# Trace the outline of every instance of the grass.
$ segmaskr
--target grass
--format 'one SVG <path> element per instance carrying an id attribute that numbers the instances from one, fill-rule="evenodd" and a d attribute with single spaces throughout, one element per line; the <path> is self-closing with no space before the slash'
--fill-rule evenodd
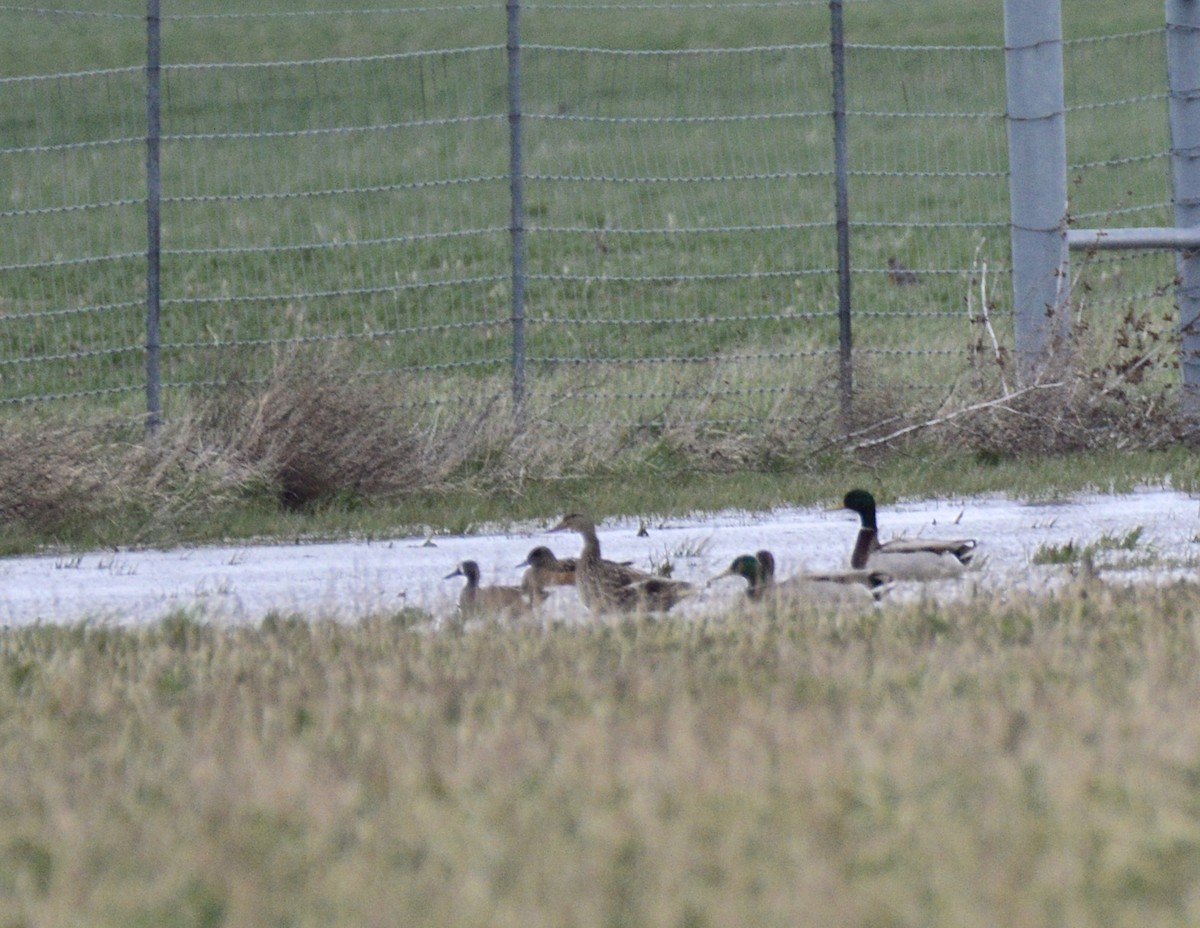
<path id="1" fill-rule="evenodd" d="M 1091 542 L 1080 544 L 1073 540 L 1061 545 L 1042 545 L 1035 551 L 1030 560 L 1034 565 L 1059 565 L 1081 563 L 1091 563 L 1097 554 L 1104 552 L 1132 551 L 1136 549 L 1142 534 L 1142 527 L 1138 526 L 1121 535 L 1106 533 Z"/>
<path id="2" fill-rule="evenodd" d="M 1061 423 L 1078 398 L 1055 404 L 1056 414 L 1027 419 L 1016 415 L 1019 433 L 1007 436 L 987 420 L 968 417 L 920 437 L 853 454 L 837 444 L 818 455 L 805 455 L 786 432 L 767 432 L 752 443 L 677 424 L 652 437 L 618 428 L 600 434 L 586 422 L 577 433 L 512 432 L 484 408 L 466 411 L 441 428 L 427 428 L 397 416 L 391 389 L 369 381 L 345 380 L 338 365 L 282 367 L 270 385 L 229 391 L 185 420 L 170 423 L 153 442 L 126 425 L 103 430 L 35 419 L 0 430 L 0 512 L 0 552 L 13 553 L 286 538 L 391 538 L 434 530 L 462 534 L 559 517 L 564 511 L 584 510 L 598 517 L 636 514 L 647 522 L 698 512 L 836 503 L 851 485 L 870 486 L 883 504 L 901 497 L 955 497 L 994 493 L 1034 500 L 1085 489 L 1118 492 L 1149 484 L 1193 491 L 1200 483 L 1196 454 L 1186 442 L 1142 441 L 1128 412 L 1092 423 Z M 1115 435 L 1132 440 L 1126 450 L 1105 453 L 1085 450 Z M 996 450 L 1024 443 L 1020 455 Z M 667 560 L 687 553 L 666 551 Z"/>
<path id="3" fill-rule="evenodd" d="M 13 552 L 49 546 L 72 549 L 134 544 L 171 544 L 240 538 L 421 533 L 428 526 L 460 533 L 515 520 L 546 519 L 571 508 L 599 516 L 636 513 L 646 518 L 725 508 L 755 509 L 838 500 L 851 484 L 871 485 L 882 501 L 902 495 L 1033 494 L 1089 487 L 1108 489 L 1164 480 L 1185 489 L 1195 484 L 1194 426 L 1179 413 L 1172 395 L 1174 338 L 1169 319 L 1129 306 L 1111 331 L 1081 318 L 1072 347 L 1070 368 L 1056 383 L 963 406 L 967 394 L 1000 388 L 1004 375 L 982 333 L 973 381 L 960 397 L 941 397 L 937 409 L 915 405 L 896 391 L 860 389 L 853 428 L 845 433 L 837 408 L 805 400 L 802 386 L 790 392 L 785 406 L 752 390 L 737 421 L 713 421 L 698 413 L 719 388 L 704 370 L 670 388 L 681 401 L 663 412 L 616 410 L 618 395 L 605 402 L 612 414 L 596 419 L 593 401 L 582 395 L 557 403 L 530 403 L 524 425 L 514 423 L 510 403 L 450 390 L 432 402 L 453 404 L 451 414 L 412 408 L 428 402 L 432 384 L 420 376 L 381 375 L 365 368 L 359 353 L 343 344 L 276 353 L 271 371 L 260 378 L 251 359 L 213 392 L 192 394 L 192 403 L 149 439 L 136 420 L 95 421 L 92 404 L 0 420 L 0 512 L 0 549 Z"/>
<path id="4" fill-rule="evenodd" d="M 163 362 L 169 416 L 179 416 L 232 379 L 267 380 L 280 352 L 348 344 L 365 370 L 401 381 L 419 372 L 423 390 L 401 398 L 414 413 L 442 416 L 464 397 L 503 400 L 510 384 L 507 148 L 502 9 L 466 11 L 222 19 L 172 11 L 165 20 Z M 546 428 L 620 414 L 631 427 L 674 415 L 749 432 L 835 404 L 837 330 L 826 7 L 679 10 L 530 9 L 525 20 L 528 289 L 526 344 L 530 406 Z M 986 262 L 993 316 L 1002 344 L 1010 343 L 1001 13 L 963 15 L 962 0 L 934 4 L 858 4 L 849 9 L 856 382 L 868 414 L 881 400 L 917 416 L 981 387 L 970 351 L 982 336 L 969 305 Z M 131 67 L 129 72 L 13 83 L 0 119 L 14 148 L 1 156 L 12 175 L 13 211 L 1 218 L 0 402 L 67 395 L 97 417 L 138 413 L 142 378 L 142 81 L 139 18 L 77 20 L 10 10 L 19 27 L 0 40 L 4 67 L 13 76 Z M 1158 108 L 1108 103 L 1154 95 L 1162 69 L 1111 69 L 1096 44 L 1071 45 L 1073 210 L 1101 224 L 1119 207 L 1139 209 L 1138 222 L 1164 223 L 1167 141 Z M 1097 259 L 1079 273 L 1088 317 L 1099 327 L 1115 322 L 1129 303 L 1169 313 L 1170 262 Z M 1159 12 L 1095 3 L 1067 34 L 1125 32 L 1159 25 Z M 563 53 L 562 46 L 659 52 L 784 43 L 820 47 L 719 55 Z M 889 285 L 885 261 L 894 253 L 922 272 L 916 289 Z M 266 68 L 210 66 L 264 60 L 323 62 Z M 410 51 L 494 45 L 483 52 L 430 55 Z M 1140 61 L 1161 54 L 1150 39 L 1133 39 Z M 669 118 L 748 115 L 771 117 L 703 122 Z M 940 51 L 898 51 L 896 43 L 943 45 Z"/>
<path id="5" fill-rule="evenodd" d="M 713 423 L 687 403 L 660 414 L 593 416 L 588 399 L 528 407 L 525 426 L 515 425 L 509 404 L 448 392 L 452 415 L 414 413 L 409 401 L 429 396 L 430 384 L 422 377 L 379 376 L 345 345 L 280 353 L 264 379 L 247 372 L 229 377 L 221 390 L 194 396 L 192 406 L 148 439 L 136 421 L 93 422 L 90 407 L 0 421 L 1 550 L 10 551 L 278 537 L 420 533 L 428 526 L 459 533 L 583 508 L 597 517 L 618 513 L 657 516 L 729 508 L 755 509 L 838 500 L 852 483 L 872 486 L 882 501 L 902 495 L 1034 494 L 1090 487 L 1108 490 L 1163 480 L 1185 490 L 1195 483 L 1194 426 L 1179 413 L 1171 393 L 1173 335 L 1169 320 L 1128 306 L 1111 332 L 1082 319 L 1076 328 L 1071 368 L 1057 383 L 967 406 L 951 396 L 924 413 L 893 391 L 860 391 L 859 424 L 843 433 L 837 409 L 804 401 L 799 388 L 757 428 L 759 395 L 748 399 L 741 420 Z M 984 342 L 975 375 L 993 388 L 1003 375 Z M 680 396 L 711 397 L 700 373 L 698 382 L 673 386 Z"/>
<path id="6" fill-rule="evenodd" d="M 860 617 L 804 611 L 602 622 L 582 627 L 484 627 L 461 635 L 429 634 L 416 613 L 378 616 L 352 626 L 274 615 L 257 627 L 219 628 L 177 614 L 148 629 L 42 627 L 0 632 L 0 796 L 0 920 L 10 925 L 375 925 L 403 914 L 412 926 L 715 925 L 987 925 L 1184 925 L 1194 923 L 1200 860 L 1200 816 L 1194 800 L 1200 732 L 1194 721 L 1200 597 L 1188 586 L 1118 590 L 1098 586 L 1041 600 L 896 606 Z"/>
<path id="7" fill-rule="evenodd" d="M 1077 266 L 1078 351 L 1063 387 L 959 414 L 970 401 L 996 397 L 1006 372 L 979 317 L 985 299 L 1007 346 L 1002 120 L 922 118 L 923 111 L 1002 111 L 1000 69 L 973 52 L 942 56 L 853 49 L 855 285 L 859 423 L 843 435 L 828 385 L 836 380 L 826 115 L 726 124 L 592 124 L 575 118 L 827 108 L 824 54 L 562 60 L 553 50 L 529 56 L 531 429 L 515 431 L 509 418 L 505 185 L 503 151 L 502 52 L 262 70 L 168 68 L 168 112 L 166 158 L 165 352 L 170 419 L 154 442 L 137 429 L 141 368 L 141 74 L 7 84 L 0 124 L 11 147 L 126 137 L 115 145 L 3 154 L 11 204 L 0 218 L 0 399 L 67 394 L 61 401 L 0 419 L 0 551 L 53 548 L 69 570 L 80 548 L 313 535 L 382 537 L 550 518 L 568 509 L 658 517 L 706 510 L 836 502 L 851 484 L 872 486 L 879 499 L 1000 492 L 1027 498 L 1161 482 L 1192 491 L 1200 485 L 1190 426 L 1174 416 L 1169 260 L 1092 259 Z M 863 616 L 797 610 L 440 633 L 416 610 L 342 624 L 283 614 L 240 628 L 200 622 L 183 610 L 147 627 L 0 628 L 0 926 L 358 925 L 685 928 L 725 925 L 1194 925 L 1198 919 L 1200 596 L 1190 585 L 1111 589 L 1084 570 L 1074 586 L 1042 598 L 892 605 Z M 676 49 L 825 37 L 825 8 L 609 16 L 540 12 L 528 24 L 534 42 Z M 395 51 L 396 18 L 167 19 L 168 64 L 386 54 Z M 1071 208 L 1104 225 L 1118 190 L 1148 224 L 1162 223 L 1164 129 L 1140 110 L 1103 105 L 1070 122 L 1072 162 L 1114 161 L 1078 169 Z M 141 22 L 7 13 L 0 54 L 6 76 L 139 64 Z M 936 42 L 1000 45 L 999 12 L 938 0 L 899 17 L 894 3 L 850 4 L 852 41 L 927 44 L 931 21 L 949 26 Z M 1087 105 L 1158 92 L 1091 43 L 1068 47 L 1072 103 Z M 496 42 L 498 15 L 406 16 L 406 41 L 423 48 Z M 1090 2 L 1064 14 L 1067 35 L 1136 31 L 1160 21 L 1138 5 Z M 448 114 L 483 117 L 453 126 L 243 140 L 212 135 L 398 123 Z M 1068 563 L 1087 550 L 1141 554 L 1139 532 L 1035 555 Z M 883 269 L 893 253 L 923 273 L 919 290 L 891 288 Z M 724 184 L 626 182 L 630 177 L 747 175 Z M 40 208 L 112 202 L 84 212 Z"/>

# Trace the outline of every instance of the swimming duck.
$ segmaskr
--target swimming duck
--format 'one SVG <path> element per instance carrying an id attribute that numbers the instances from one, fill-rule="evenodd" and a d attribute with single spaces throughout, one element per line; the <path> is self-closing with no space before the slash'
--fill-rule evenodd
<path id="1" fill-rule="evenodd" d="M 761 550 L 754 555 L 745 554 L 735 558 L 730 567 L 709 582 L 729 576 L 740 576 L 747 580 L 746 596 L 753 601 L 765 601 L 792 598 L 823 602 L 860 602 L 867 603 L 880 598 L 886 590 L 891 578 L 882 571 L 858 570 L 800 573 L 780 582 L 775 581 L 775 562 L 771 551 Z"/>
<path id="2" fill-rule="evenodd" d="M 572 531 L 579 533 L 583 539 L 583 549 L 576 560 L 575 583 L 581 599 L 593 613 L 608 610 L 631 611 L 666 611 L 694 590 L 691 584 L 652 575 L 623 564 L 603 559 L 593 519 L 581 513 L 569 513 L 549 532 Z"/>
<path id="3" fill-rule="evenodd" d="M 854 489 L 846 494 L 840 509 L 853 511 L 860 516 L 861 523 L 850 561 L 852 569 L 880 569 L 896 580 L 910 579 L 921 580 L 951 577 L 960 574 L 973 557 L 976 544 L 974 539 L 943 540 L 922 538 L 894 539 L 882 544 L 878 540 L 875 500 L 870 492 L 862 489 Z"/>
<path id="4" fill-rule="evenodd" d="M 480 572 L 479 565 L 474 560 L 465 560 L 459 564 L 453 572 L 442 579 L 449 579 L 460 576 L 466 578 L 466 584 L 459 595 L 458 608 L 461 618 L 467 618 L 482 615 L 501 615 L 512 617 L 528 614 L 530 610 L 530 604 L 523 589 L 519 587 L 498 585 L 488 586 L 479 586 Z"/>

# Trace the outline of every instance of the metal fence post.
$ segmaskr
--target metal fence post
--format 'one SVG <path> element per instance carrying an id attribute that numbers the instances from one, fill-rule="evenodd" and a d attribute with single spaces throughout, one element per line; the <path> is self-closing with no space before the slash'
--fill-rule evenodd
<path id="1" fill-rule="evenodd" d="M 525 220 L 523 199 L 522 123 L 520 41 L 520 0 L 507 0 L 506 8 L 507 14 L 508 112 L 510 136 L 510 202 L 512 334 L 513 348 L 512 392 L 516 425 L 519 429 L 524 425 L 525 377 L 525 345 L 524 341 L 525 291 Z"/>
<path id="2" fill-rule="evenodd" d="M 1170 128 L 1174 218 L 1177 229 L 1196 229 L 1200 224 L 1200 3 L 1195 0 L 1166 0 L 1166 36 L 1168 83 L 1168 115 Z M 1176 294 L 1179 316 L 1183 411 L 1193 418 L 1200 417 L 1200 250 L 1182 249 L 1176 252 L 1177 287 Z"/>
<path id="3" fill-rule="evenodd" d="M 146 314 L 146 430 L 148 438 L 155 435 L 162 421 L 161 395 L 160 320 L 160 245 L 161 229 L 160 214 L 161 192 L 160 155 L 161 128 L 160 93 L 160 29 L 159 0 L 147 0 L 146 123 L 147 219 Z"/>
<path id="4" fill-rule="evenodd" d="M 1069 332 L 1069 272 L 1066 234 L 1067 198 L 1065 123 L 1061 13 L 1059 0 L 1004 0 L 1007 111 L 1014 332 L 1018 379 L 1024 383 L 1034 382 Z"/>
<path id="5" fill-rule="evenodd" d="M 853 395 L 853 373 L 851 307 L 851 279 L 845 86 L 844 57 L 844 33 L 842 0 L 831 0 L 831 49 L 833 96 L 836 238 L 838 275 L 839 361 L 839 385 L 842 426 L 847 431 L 852 427 Z"/>

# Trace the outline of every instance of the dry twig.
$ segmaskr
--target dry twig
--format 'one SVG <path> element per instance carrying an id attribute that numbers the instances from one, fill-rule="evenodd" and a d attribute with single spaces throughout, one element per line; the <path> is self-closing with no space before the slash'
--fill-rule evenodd
<path id="1" fill-rule="evenodd" d="M 963 407 L 946 414 L 896 430 L 882 437 L 866 440 L 850 446 L 848 450 L 859 451 L 886 444 L 919 431 L 938 426 L 967 415 L 987 409 L 1002 408 L 1015 399 L 1035 391 L 1061 388 L 1065 386 L 1065 382 L 1035 384 L 1000 397 Z"/>

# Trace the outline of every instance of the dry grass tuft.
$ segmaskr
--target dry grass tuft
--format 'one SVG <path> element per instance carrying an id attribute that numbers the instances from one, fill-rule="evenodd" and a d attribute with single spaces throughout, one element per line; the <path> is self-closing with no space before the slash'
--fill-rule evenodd
<path id="1" fill-rule="evenodd" d="M 146 540 L 165 528 L 170 537 L 182 520 L 210 512 L 239 498 L 245 491 L 245 475 L 214 453 L 197 450 L 186 427 L 178 423 L 164 429 L 156 442 L 145 443 L 140 425 L 123 422 L 82 425 L 50 425 L 24 422 L 7 424 L 0 435 L 0 510 L 9 528 L 44 541 L 65 541 L 90 545 Z"/>
<path id="2" fill-rule="evenodd" d="M 112 454 L 95 429 L 64 425 L 54 425 L 39 421 L 20 425 L 9 423 L 0 431 L 0 512 L 6 522 L 52 536 L 97 517 L 110 506 L 121 480 L 112 467 Z"/>
<path id="3" fill-rule="evenodd" d="M 300 507 L 343 495 L 388 496 L 430 489 L 448 481 L 476 449 L 488 411 L 465 404 L 463 412 L 455 421 L 435 427 L 421 427 L 408 422 L 398 412 L 405 381 L 369 379 L 338 354 L 297 354 L 279 363 L 270 381 L 260 386 L 234 386 L 206 404 L 192 423 L 193 440 L 240 481 L 262 481 L 273 488 L 283 506 Z"/>
<path id="4" fill-rule="evenodd" d="M 510 425 L 497 426 L 487 403 L 464 401 L 454 420 L 419 423 L 403 412 L 397 393 L 404 384 L 367 378 L 339 356 L 293 356 L 280 363 L 267 384 L 235 384 L 196 403 L 188 413 L 169 419 L 152 441 L 146 441 L 139 423 L 63 424 L 9 420 L 0 432 L 0 510 L 11 530 L 45 540 L 89 544 L 128 541 L 177 538 L 183 525 L 269 495 L 289 509 L 328 501 L 394 497 L 417 492 L 445 489 L 465 480 L 478 480 L 509 455 Z"/>

